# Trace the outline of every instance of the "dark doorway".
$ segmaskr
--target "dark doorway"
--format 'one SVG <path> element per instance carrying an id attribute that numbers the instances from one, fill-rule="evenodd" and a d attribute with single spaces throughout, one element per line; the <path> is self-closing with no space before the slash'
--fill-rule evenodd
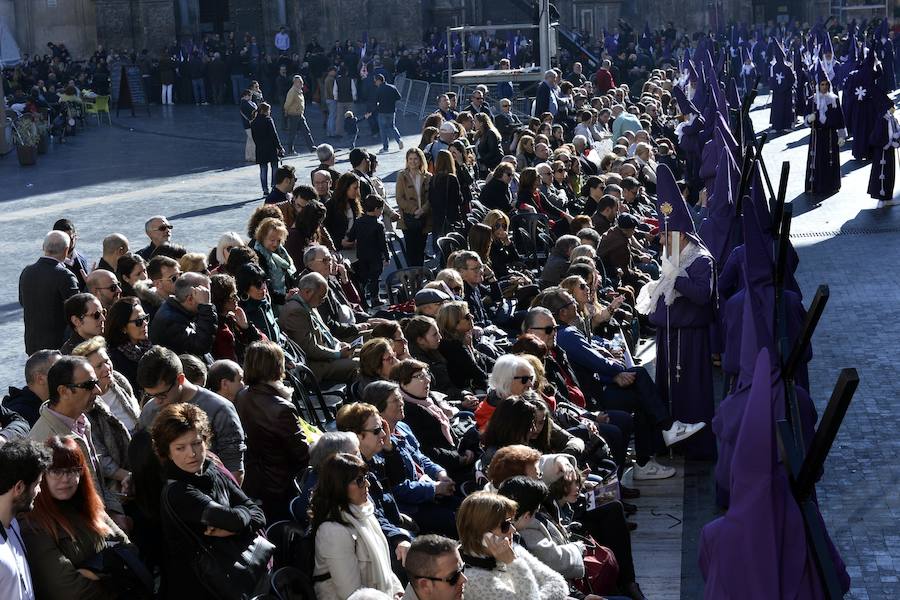
<path id="1" fill-rule="evenodd" d="M 212 32 L 221 34 L 224 33 L 225 25 L 229 20 L 230 15 L 229 4 L 229 0 L 199 0 L 199 22 L 201 32 Z"/>

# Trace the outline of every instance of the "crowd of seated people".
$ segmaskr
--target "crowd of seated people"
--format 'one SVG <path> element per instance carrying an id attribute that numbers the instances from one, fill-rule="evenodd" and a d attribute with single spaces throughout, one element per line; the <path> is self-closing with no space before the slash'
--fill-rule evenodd
<path id="1" fill-rule="evenodd" d="M 552 105 L 514 126 L 493 113 L 487 90 L 480 89 L 462 113 L 444 105 L 424 120 L 438 135 L 422 148 L 409 148 L 394 199 L 372 183 L 364 150 L 354 151 L 353 169 L 334 178 L 319 168 L 280 203 L 254 207 L 245 233 L 223 232 L 214 248 L 186 248 L 166 216 L 150 216 L 144 224 L 148 243 L 141 248 L 115 232 L 103 240 L 103 262 L 92 273 L 74 243 L 74 224 L 59 223 L 44 239 L 43 254 L 20 280 L 28 352 L 23 390 L 12 388 L 4 401 L 0 484 L 14 461 L 30 455 L 49 471 L 32 513 L 19 501 L 25 552 L 37 585 L 64 585 L 71 598 L 116 597 L 115 582 L 83 564 L 90 547 L 115 546 L 142 563 L 162 597 L 189 589 L 195 597 L 219 597 L 190 561 L 202 548 L 221 556 L 273 556 L 258 531 L 285 520 L 301 528 L 311 546 L 290 565 L 305 573 L 319 598 L 346 599 L 365 587 L 394 598 L 435 598 L 464 584 L 475 598 L 643 598 L 632 554 L 633 521 L 641 481 L 671 477 L 676 471 L 654 457 L 697 429 L 674 420 L 649 373 L 632 355 L 654 329 L 634 308 L 641 287 L 660 275 L 653 192 L 657 162 L 677 165 L 671 69 L 652 71 L 639 93 L 622 84 L 595 96 L 585 81 L 574 86 L 551 69 L 544 80 Z M 354 258 L 385 251 L 346 239 L 366 199 L 373 196 L 398 206 L 406 265 L 421 276 L 415 289 L 388 289 L 390 304 L 367 292 Z M 0 491 L 19 497 L 35 481 L 24 476 Z M 634 115 L 638 131 L 615 125 L 623 111 Z M 59 580 L 42 575 L 54 560 L 65 567 Z M 51 286 L 60 292 L 52 302 L 34 292 Z M 264 586 L 256 576 L 243 591 L 249 595 Z M 134 574 L 127 583 L 137 589 L 147 582 Z M 634 484 L 620 483 L 630 468 Z M 598 153 L 611 138 L 612 151 Z"/>

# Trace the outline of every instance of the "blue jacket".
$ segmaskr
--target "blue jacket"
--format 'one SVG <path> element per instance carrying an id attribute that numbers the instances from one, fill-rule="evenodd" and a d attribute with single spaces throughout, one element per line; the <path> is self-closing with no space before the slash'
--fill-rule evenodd
<path id="1" fill-rule="evenodd" d="M 572 324 L 558 330 L 556 341 L 557 346 L 565 352 L 570 362 L 575 366 L 585 371 L 594 373 L 599 381 L 603 383 L 611 383 L 615 376 L 626 370 L 623 366 L 602 355 L 598 350 L 598 346 L 602 345 L 602 341 L 596 340 L 592 342 L 587 339 L 583 332 Z"/>
<path id="2" fill-rule="evenodd" d="M 402 461 L 405 473 L 405 479 L 392 487 L 391 492 L 401 506 L 422 504 L 434 500 L 436 483 L 419 481 L 421 471 L 436 481 L 439 474 L 446 471 L 422 453 L 419 442 L 407 424 L 401 421 L 397 423 L 395 430 L 391 437 L 394 445 L 394 451 Z"/>

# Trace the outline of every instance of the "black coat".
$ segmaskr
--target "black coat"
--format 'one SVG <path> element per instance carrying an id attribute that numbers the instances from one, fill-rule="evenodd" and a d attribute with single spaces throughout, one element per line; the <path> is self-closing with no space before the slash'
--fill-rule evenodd
<path id="1" fill-rule="evenodd" d="M 460 388 L 479 389 L 487 389 L 486 363 L 478 351 L 464 346 L 460 341 L 444 337 L 440 343 L 439 350 L 448 363 L 454 367 L 450 370 L 450 377 L 456 387 Z"/>
<path id="2" fill-rule="evenodd" d="M 479 197 L 479 201 L 489 210 L 495 209 L 502 211 L 508 215 L 511 213 L 513 206 L 513 200 L 510 187 L 506 182 L 501 179 L 493 177 L 486 182 L 481 191 Z"/>
<path id="3" fill-rule="evenodd" d="M 494 132 L 489 129 L 481 136 L 477 145 L 477 149 L 478 161 L 489 170 L 493 170 L 501 161 L 503 156 L 500 141 Z"/>
<path id="4" fill-rule="evenodd" d="M 28 355 L 42 349 L 56 349 L 62 346 L 66 339 L 67 324 L 63 309 L 64 301 L 79 292 L 78 282 L 74 274 L 62 263 L 50 257 L 41 257 L 38 261 L 24 268 L 19 279 L 19 304 L 24 308 L 25 342 L 25 350 Z"/>
<path id="5" fill-rule="evenodd" d="M 14 412 L 22 417 L 28 422 L 29 428 L 35 424 L 39 418 L 39 409 L 43 402 L 31 389 L 26 386 L 21 389 L 10 386 L 8 395 L 3 398 L 2 406 L 9 410 Z"/>
<path id="6" fill-rule="evenodd" d="M 440 173 L 432 177 L 428 195 L 432 213 L 433 231 L 439 235 L 444 235 L 451 224 L 461 219 L 463 200 L 460 189 L 460 183 L 456 176 L 448 174 Z"/>
<path id="7" fill-rule="evenodd" d="M 164 346 L 179 354 L 188 353 L 202 358 L 211 352 L 218 325 L 216 310 L 212 304 L 205 304 L 199 305 L 197 314 L 190 313 L 177 302 L 174 297 L 170 297 L 160 308 L 151 323 L 150 328 L 150 339 L 155 344 Z"/>
<path id="8" fill-rule="evenodd" d="M 278 161 L 279 153 L 282 149 L 282 145 L 272 118 L 258 115 L 251 124 L 251 131 L 254 143 L 256 147 L 256 160 L 257 164 L 266 164 Z"/>

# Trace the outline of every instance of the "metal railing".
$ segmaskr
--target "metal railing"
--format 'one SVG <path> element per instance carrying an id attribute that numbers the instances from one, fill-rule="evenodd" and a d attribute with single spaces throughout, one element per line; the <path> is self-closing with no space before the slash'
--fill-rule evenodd
<path id="1" fill-rule="evenodd" d="M 414 116 L 419 119 L 423 119 L 429 114 L 437 110 L 437 96 L 451 91 L 456 92 L 460 107 L 467 105 L 469 96 L 476 86 L 449 85 L 441 82 L 430 82 L 408 79 L 402 75 L 397 75 L 394 82 L 401 96 L 401 100 L 397 103 L 398 111 L 402 114 Z M 531 105 L 533 98 L 523 97 L 515 97 L 513 101 L 513 111 L 520 116 L 531 115 Z"/>

